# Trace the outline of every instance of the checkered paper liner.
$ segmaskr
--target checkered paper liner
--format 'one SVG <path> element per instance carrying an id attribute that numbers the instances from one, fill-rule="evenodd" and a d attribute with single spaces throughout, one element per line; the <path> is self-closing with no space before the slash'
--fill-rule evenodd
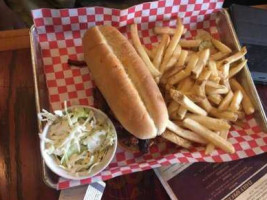
<path id="1" fill-rule="evenodd" d="M 168 26 L 175 27 L 177 15 L 182 19 L 187 31 L 184 38 L 191 38 L 196 35 L 197 29 L 203 29 L 208 31 L 215 37 L 219 37 L 216 25 L 215 12 L 222 8 L 223 0 L 170 0 L 168 1 L 160 1 L 141 4 L 122 10 L 98 7 L 59 10 L 51 9 L 40 9 L 32 11 L 35 26 L 36 26 L 40 44 L 49 95 L 50 105 L 53 110 L 62 108 L 65 99 L 72 105 L 94 105 L 94 101 L 92 93 L 93 85 L 89 71 L 86 67 L 82 68 L 70 67 L 67 63 L 67 59 L 79 60 L 83 61 L 83 52 L 81 38 L 85 31 L 89 28 L 96 25 L 111 25 L 117 27 L 126 37 L 130 38 L 129 29 L 128 25 L 134 23 L 138 23 L 139 33 L 141 38 L 141 42 L 149 48 L 160 40 L 158 36 L 154 35 L 152 29 L 156 26 Z M 171 164 L 186 162 L 222 162 L 234 160 L 256 155 L 267 151 L 267 135 L 261 131 L 255 120 L 252 116 L 248 116 L 242 129 L 233 125 L 229 135 L 229 140 L 235 147 L 236 153 L 232 154 L 228 154 L 220 150 L 216 150 L 210 155 L 205 155 L 203 147 L 197 147 L 189 151 L 178 147 L 162 139 L 155 145 L 150 148 L 150 153 L 143 155 L 130 153 L 118 148 L 115 157 L 106 169 L 94 177 L 79 181 L 67 180 L 60 178 L 56 188 L 63 189 L 102 180 L 107 180 L 120 175 L 136 172 Z"/>

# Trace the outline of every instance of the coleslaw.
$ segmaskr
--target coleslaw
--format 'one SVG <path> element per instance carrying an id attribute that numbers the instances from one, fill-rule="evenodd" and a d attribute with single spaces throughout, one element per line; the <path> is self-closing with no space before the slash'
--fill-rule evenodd
<path id="1" fill-rule="evenodd" d="M 110 147 L 114 144 L 115 138 L 115 134 L 112 125 L 107 122 L 107 118 L 97 116 L 94 110 L 84 107 L 76 107 L 68 109 L 65 102 L 64 111 L 57 110 L 53 114 L 43 109 L 41 113 L 38 114 L 39 120 L 51 123 L 47 137 L 39 134 L 41 140 L 44 140 L 46 146 L 45 148 L 45 152 L 53 157 L 60 167 L 73 174 L 78 174 L 81 172 L 85 172 L 90 173 L 93 168 L 100 163 Z"/>

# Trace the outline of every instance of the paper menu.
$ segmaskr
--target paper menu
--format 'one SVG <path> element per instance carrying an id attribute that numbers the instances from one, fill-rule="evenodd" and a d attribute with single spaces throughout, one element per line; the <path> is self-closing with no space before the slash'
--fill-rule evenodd
<path id="1" fill-rule="evenodd" d="M 207 163 L 185 164 L 178 164 L 166 167 L 162 167 L 154 170 L 167 192 L 170 196 L 172 200 L 200 200 L 239 200 L 254 199 L 263 200 L 267 199 L 266 185 L 267 181 L 267 154 L 263 154 L 258 156 L 236 161 L 215 164 Z"/>

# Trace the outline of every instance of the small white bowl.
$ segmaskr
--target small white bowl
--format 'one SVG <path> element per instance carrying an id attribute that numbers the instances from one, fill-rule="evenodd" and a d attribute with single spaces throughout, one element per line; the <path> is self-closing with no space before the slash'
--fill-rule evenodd
<path id="1" fill-rule="evenodd" d="M 115 134 L 115 140 L 113 146 L 109 148 L 108 152 L 106 154 L 102 160 L 100 164 L 96 165 L 91 171 L 90 173 L 84 172 L 79 174 L 78 176 L 69 172 L 58 166 L 56 162 L 53 157 L 45 152 L 45 142 L 44 140 L 40 140 L 40 147 L 42 156 L 47 166 L 56 174 L 64 178 L 75 180 L 79 180 L 89 178 L 96 175 L 97 174 L 105 169 L 109 164 L 113 158 L 115 154 L 117 147 L 117 135 L 116 130 L 112 122 L 107 116 L 107 115 L 98 109 L 88 106 L 84 106 L 76 105 L 78 106 L 72 106 L 67 108 L 70 109 L 77 107 L 81 107 L 90 109 L 94 111 L 96 118 L 106 118 L 108 123 L 110 124 Z M 46 124 L 43 130 L 42 134 L 46 137 L 49 131 L 50 125 L 52 124 L 51 122 Z"/>

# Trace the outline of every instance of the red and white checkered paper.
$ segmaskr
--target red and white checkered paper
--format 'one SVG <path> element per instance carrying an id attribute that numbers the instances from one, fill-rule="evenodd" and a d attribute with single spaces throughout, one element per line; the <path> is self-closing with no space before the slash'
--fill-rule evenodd
<path id="1" fill-rule="evenodd" d="M 156 26 L 175 26 L 177 15 L 182 19 L 184 24 L 188 31 L 185 35 L 186 39 L 192 37 L 196 34 L 196 29 L 204 29 L 210 32 L 214 37 L 218 37 L 214 13 L 222 8 L 223 0 L 169 0 L 141 4 L 122 10 L 98 7 L 59 10 L 51 9 L 39 9 L 32 12 L 40 43 L 50 102 L 52 109 L 61 109 L 64 100 L 68 100 L 71 105 L 93 105 L 93 100 L 92 91 L 93 85 L 88 68 L 77 68 L 68 66 L 66 59 L 83 60 L 83 51 L 81 39 L 85 31 L 92 26 L 105 24 L 117 27 L 126 37 L 130 38 L 129 29 L 127 25 L 134 23 L 138 23 L 139 34 L 143 43 L 150 48 L 153 43 L 158 43 L 158 37 L 153 34 L 152 28 Z M 198 147 L 189 151 L 178 147 L 162 139 L 158 144 L 151 147 L 149 154 L 143 155 L 130 153 L 118 148 L 115 156 L 113 160 L 107 168 L 99 174 L 89 179 L 78 181 L 60 179 L 57 185 L 58 189 L 62 189 L 93 182 L 101 180 L 107 180 L 117 176 L 176 163 L 191 162 L 224 162 L 243 158 L 263 153 L 267 151 L 267 135 L 261 131 L 254 118 L 250 116 L 246 120 L 245 125 L 242 129 L 234 126 L 231 131 L 229 136 L 229 140 L 235 147 L 236 153 L 232 154 L 228 154 L 220 150 L 215 150 L 212 155 L 204 155 L 204 147 Z"/>

